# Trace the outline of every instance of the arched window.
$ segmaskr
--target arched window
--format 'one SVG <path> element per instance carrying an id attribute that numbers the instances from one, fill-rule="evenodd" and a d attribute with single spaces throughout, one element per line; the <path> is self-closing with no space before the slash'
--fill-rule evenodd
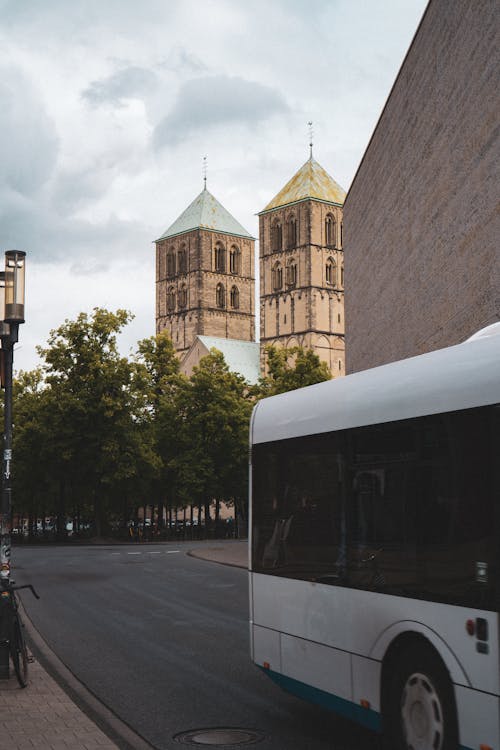
<path id="1" fill-rule="evenodd" d="M 230 302 L 231 308 L 235 309 L 239 309 L 239 291 L 237 287 L 233 286 L 230 293 Z"/>
<path id="2" fill-rule="evenodd" d="M 219 283 L 216 288 L 216 306 L 221 309 L 225 309 L 225 289 L 223 284 Z"/>
<path id="3" fill-rule="evenodd" d="M 241 273 L 241 262 L 240 264 L 241 256 L 240 251 L 238 247 L 232 246 L 230 250 L 230 254 L 229 258 L 230 262 L 230 273 L 237 274 Z"/>
<path id="4" fill-rule="evenodd" d="M 344 266 L 342 262 L 341 269 L 341 281 L 340 281 L 342 288 L 344 285 Z"/>
<path id="5" fill-rule="evenodd" d="M 340 226 L 340 248 L 344 247 L 343 246 L 343 224 L 341 221 Z"/>
<path id="6" fill-rule="evenodd" d="M 172 285 L 168 288 L 167 295 L 167 312 L 171 312 L 175 311 L 175 289 Z"/>
<path id="7" fill-rule="evenodd" d="M 170 248 L 167 253 L 167 277 L 175 276 L 176 268 L 176 262 L 174 248 Z"/>
<path id="8" fill-rule="evenodd" d="M 281 264 L 278 262 L 273 266 L 272 273 L 272 285 L 274 290 L 276 291 L 281 289 L 283 285 L 283 272 Z"/>
<path id="9" fill-rule="evenodd" d="M 337 270 L 336 263 L 334 259 L 330 257 L 326 262 L 325 275 L 326 283 L 330 285 L 335 286 L 337 281 Z"/>
<path id="10" fill-rule="evenodd" d="M 275 220 L 272 225 L 271 230 L 271 247 L 272 251 L 282 251 L 282 227 L 281 223 L 277 220 Z"/>
<path id="11" fill-rule="evenodd" d="M 187 252 L 185 246 L 182 246 L 178 253 L 178 272 L 181 274 L 187 273 Z"/>
<path id="12" fill-rule="evenodd" d="M 297 243 L 297 223 L 296 218 L 293 216 L 288 219 L 287 225 L 287 248 L 294 248 Z"/>
<path id="13" fill-rule="evenodd" d="M 326 245 L 334 247 L 336 244 L 336 222 L 334 217 L 330 214 L 327 214 L 325 221 L 325 237 Z"/>
<path id="14" fill-rule="evenodd" d="M 295 287 L 297 283 L 297 265 L 294 259 L 290 259 L 287 263 L 286 274 L 286 282 L 288 287 Z"/>
<path id="15" fill-rule="evenodd" d="M 226 252 L 224 247 L 221 243 L 217 243 L 215 250 L 215 272 L 225 273 L 226 267 Z"/>
<path id="16" fill-rule="evenodd" d="M 184 309 L 187 307 L 187 287 L 184 283 L 179 290 L 178 300 L 179 308 Z"/>

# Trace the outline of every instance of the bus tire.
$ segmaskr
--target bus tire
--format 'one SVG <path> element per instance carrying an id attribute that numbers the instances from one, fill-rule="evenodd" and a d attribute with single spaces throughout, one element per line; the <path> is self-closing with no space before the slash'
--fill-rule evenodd
<path id="1" fill-rule="evenodd" d="M 404 650 L 399 652 L 397 659 L 393 661 L 388 680 L 384 711 L 384 731 L 386 747 L 393 750 L 456 750 L 458 746 L 458 731 L 454 691 L 448 671 L 436 652 L 430 646 L 418 641 L 406 642 Z"/>

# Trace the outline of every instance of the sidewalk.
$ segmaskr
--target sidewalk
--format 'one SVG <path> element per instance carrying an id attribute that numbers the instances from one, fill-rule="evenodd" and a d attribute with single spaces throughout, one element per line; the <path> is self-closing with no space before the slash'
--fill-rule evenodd
<path id="1" fill-rule="evenodd" d="M 115 717 L 111 717 L 111 725 L 123 739 L 116 745 L 74 701 L 57 683 L 34 656 L 29 666 L 29 683 L 26 689 L 20 689 L 13 671 L 9 680 L 0 680 L 0 750 L 122 750 L 126 748 L 145 748 L 150 746 L 133 733 Z M 193 549 L 187 553 L 191 556 L 209 561 L 243 568 L 247 568 L 247 541 L 215 541 L 213 545 Z M 28 619 L 24 617 L 27 632 L 35 647 L 41 648 L 43 643 L 39 635 L 33 629 Z M 69 672 L 63 679 L 73 688 L 73 692 L 87 692 Z M 97 704 L 96 699 L 88 694 L 84 701 L 88 705 Z M 110 722 L 109 711 L 103 708 Z M 52 661 L 58 661 L 56 656 Z"/>
<path id="2" fill-rule="evenodd" d="M 242 541 L 238 540 L 231 540 L 225 541 L 214 541 L 212 546 L 194 548 L 188 552 L 189 556 L 235 567 L 248 568 L 248 544 L 247 540 Z"/>
<path id="3" fill-rule="evenodd" d="M 118 750 L 118 746 L 103 733 L 64 692 L 35 659 L 29 666 L 30 681 L 27 688 L 21 690 L 13 673 L 9 680 L 0 682 L 0 750 Z"/>

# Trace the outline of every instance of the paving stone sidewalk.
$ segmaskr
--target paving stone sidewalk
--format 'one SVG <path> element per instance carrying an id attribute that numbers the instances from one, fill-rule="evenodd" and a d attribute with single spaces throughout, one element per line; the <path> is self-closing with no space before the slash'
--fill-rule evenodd
<path id="1" fill-rule="evenodd" d="M 29 684 L 25 689 L 20 688 L 14 673 L 9 680 L 0 680 L 0 750 L 118 750 L 118 746 L 103 733 L 64 692 L 35 659 L 29 666 Z"/>
<path id="2" fill-rule="evenodd" d="M 7 680 L 0 680 L 0 750 L 119 750 L 119 746 L 109 739 L 99 728 L 73 701 L 48 673 L 34 657 L 29 666 L 29 684 L 25 689 L 20 688 L 14 674 Z M 243 568 L 247 568 L 247 543 L 243 541 L 234 541 L 230 540 L 190 550 L 192 556 L 210 561 Z"/>

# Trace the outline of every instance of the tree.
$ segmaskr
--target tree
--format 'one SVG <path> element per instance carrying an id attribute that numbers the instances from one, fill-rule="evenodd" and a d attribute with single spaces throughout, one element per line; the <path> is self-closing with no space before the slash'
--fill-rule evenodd
<path id="1" fill-rule="evenodd" d="M 45 361 L 46 384 L 50 391 L 51 406 L 47 414 L 47 451 L 51 457 L 50 468 L 58 482 L 59 515 L 66 516 L 66 500 L 70 495 L 91 506 L 97 535 L 101 535 L 108 525 L 110 514 L 116 510 L 117 489 L 124 480 L 131 480 L 137 476 L 137 465 L 139 454 L 144 453 L 143 436 L 140 430 L 140 414 L 133 414 L 140 403 L 133 392 L 134 366 L 117 352 L 116 336 L 131 319 L 131 314 L 123 309 L 113 313 L 101 308 L 95 308 L 91 316 L 81 312 L 75 321 L 68 321 L 50 333 L 47 347 L 37 349 Z"/>
<path id="2" fill-rule="evenodd" d="M 204 506 L 206 523 L 208 523 L 210 503 L 215 500 L 217 504 L 220 500 L 245 502 L 247 493 L 248 455 L 248 429 L 253 402 L 245 380 L 239 375 L 230 371 L 221 352 L 212 349 L 210 354 L 200 360 L 191 377 L 179 390 L 176 400 L 178 423 L 179 450 L 173 462 L 179 478 L 179 488 L 184 502 L 196 502 Z"/>
<path id="3" fill-rule="evenodd" d="M 157 335 L 143 340 L 138 343 L 136 378 L 139 392 L 143 394 L 145 407 L 144 418 L 156 459 L 155 463 L 150 465 L 147 493 L 152 501 L 153 505 L 157 504 L 159 527 L 163 525 L 164 506 L 171 508 L 176 494 L 177 475 L 173 468 L 173 463 L 178 447 L 177 431 L 176 394 L 185 381 L 185 376 L 179 373 L 180 363 L 169 335 L 165 331 Z"/>
<path id="4" fill-rule="evenodd" d="M 289 349 L 267 346 L 266 350 L 267 360 L 267 374 L 260 379 L 259 384 L 260 396 L 271 396 L 328 380 L 332 377 L 327 365 L 319 359 L 318 355 L 311 350 L 300 347 L 293 347 Z"/>
<path id="5" fill-rule="evenodd" d="M 47 424 L 47 416 L 50 410 L 50 391 L 44 387 L 42 369 L 37 369 L 30 372 L 21 372 L 13 383 L 13 411 L 14 419 L 13 440 L 13 510 L 19 514 L 28 515 L 28 528 L 30 537 L 34 534 L 34 527 L 36 518 L 54 514 L 57 510 L 53 502 L 55 495 L 55 483 L 51 479 L 51 472 L 47 470 L 49 459 L 47 452 L 48 437 Z"/>

